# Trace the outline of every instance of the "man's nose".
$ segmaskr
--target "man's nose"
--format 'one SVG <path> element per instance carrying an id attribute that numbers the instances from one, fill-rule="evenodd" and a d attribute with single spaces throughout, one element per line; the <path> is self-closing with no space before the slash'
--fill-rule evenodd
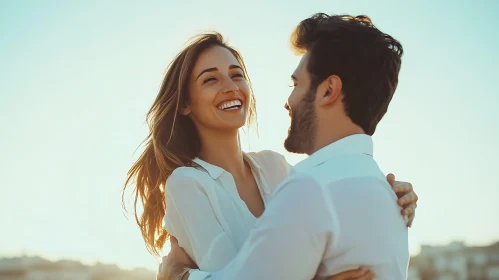
<path id="1" fill-rule="evenodd" d="M 284 106 L 285 109 L 289 111 L 290 109 L 290 107 L 287 101 Z"/>

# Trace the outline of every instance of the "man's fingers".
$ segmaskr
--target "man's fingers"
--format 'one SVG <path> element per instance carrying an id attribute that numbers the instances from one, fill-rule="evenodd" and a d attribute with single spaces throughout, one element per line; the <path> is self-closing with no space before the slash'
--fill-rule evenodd
<path id="1" fill-rule="evenodd" d="M 371 280 L 375 279 L 376 275 L 373 273 L 369 271 L 367 274 L 358 278 L 352 278 L 352 280 Z"/>
<path id="2" fill-rule="evenodd" d="M 160 276 L 164 277 L 165 270 L 165 266 L 167 262 L 168 255 L 162 257 L 162 261 L 159 266 L 158 272 Z"/>
<path id="3" fill-rule="evenodd" d="M 365 268 L 360 268 L 358 269 L 346 271 L 332 276 L 330 276 L 326 279 L 329 280 L 344 280 L 357 279 L 360 277 L 362 277 L 368 275 L 370 272 Z M 370 278 L 365 278 L 367 279 L 372 279 Z M 364 278 L 360 278 L 363 279 L 365 279 Z"/>
<path id="4" fill-rule="evenodd" d="M 158 271 L 156 278 L 156 280 L 166 280 L 165 276 L 162 272 L 161 270 L 161 266 L 160 264 L 160 269 Z"/>
<path id="5" fill-rule="evenodd" d="M 160 263 L 158 269 L 156 280 L 165 280 L 165 276 L 163 272 L 163 264 L 166 260 L 166 257 L 163 257 L 163 262 Z"/>

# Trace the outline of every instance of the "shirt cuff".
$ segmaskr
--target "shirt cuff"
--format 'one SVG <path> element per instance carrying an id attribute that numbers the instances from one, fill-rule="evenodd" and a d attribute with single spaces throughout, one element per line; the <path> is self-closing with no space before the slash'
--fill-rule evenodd
<path id="1" fill-rule="evenodd" d="M 190 269 L 188 280 L 203 280 L 210 276 L 211 273 L 203 271 L 201 271 L 198 269 L 192 269 L 191 271 Z"/>

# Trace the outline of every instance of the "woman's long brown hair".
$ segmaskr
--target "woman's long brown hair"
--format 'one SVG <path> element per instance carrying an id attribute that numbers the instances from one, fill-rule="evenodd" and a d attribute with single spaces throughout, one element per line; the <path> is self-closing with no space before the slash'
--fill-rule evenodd
<path id="1" fill-rule="evenodd" d="M 189 103 L 188 84 L 189 78 L 197 59 L 201 52 L 213 46 L 220 46 L 230 50 L 240 64 L 247 80 L 250 85 L 245 65 L 241 56 L 236 50 L 225 43 L 222 36 L 218 33 L 209 33 L 196 36 L 175 58 L 169 66 L 167 70 L 158 94 L 146 117 L 149 128 L 149 134 L 145 140 L 145 149 L 139 158 L 130 169 L 123 189 L 122 198 L 123 204 L 125 208 L 125 191 L 128 186 L 135 184 L 133 191 L 135 219 L 140 229 L 147 248 L 151 254 L 158 256 L 169 234 L 162 226 L 162 221 L 165 215 L 165 184 L 167 179 L 176 168 L 183 166 L 194 166 L 192 161 L 200 152 L 200 138 L 191 119 L 179 113 Z M 254 97 L 251 90 L 248 117 L 248 124 L 254 121 L 256 114 Z M 139 201 L 143 209 L 142 214 L 138 214 L 137 208 Z"/>

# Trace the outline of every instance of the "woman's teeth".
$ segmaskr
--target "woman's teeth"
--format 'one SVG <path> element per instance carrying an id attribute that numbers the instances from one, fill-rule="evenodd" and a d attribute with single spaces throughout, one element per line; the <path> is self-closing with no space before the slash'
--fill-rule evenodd
<path id="1" fill-rule="evenodd" d="M 219 109 L 224 110 L 236 110 L 240 108 L 242 104 L 240 100 L 231 100 L 233 101 L 228 101 L 223 103 L 218 106 Z"/>

